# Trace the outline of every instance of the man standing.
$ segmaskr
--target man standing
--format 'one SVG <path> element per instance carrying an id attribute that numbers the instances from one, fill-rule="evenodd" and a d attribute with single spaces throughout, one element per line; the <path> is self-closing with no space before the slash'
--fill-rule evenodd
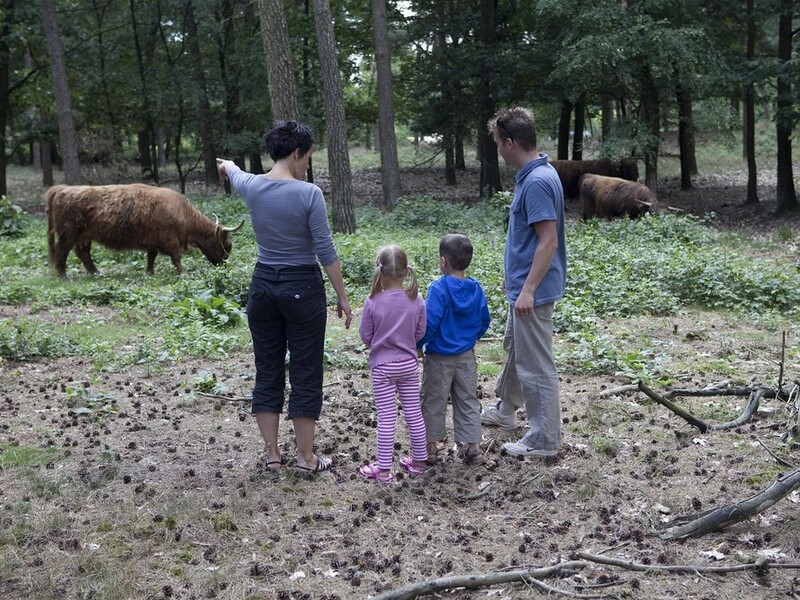
<path id="1" fill-rule="evenodd" d="M 525 406 L 530 430 L 519 441 L 504 443 L 503 448 L 510 456 L 556 457 L 561 444 L 558 376 L 552 350 L 554 303 L 564 295 L 566 280 L 566 257 L 563 189 L 555 169 L 549 164 L 547 155 L 538 151 L 533 112 L 525 108 L 518 107 L 498 112 L 488 123 L 488 128 L 507 166 L 518 169 L 513 200 L 511 205 L 504 261 L 504 285 L 510 305 L 503 343 L 508 358 L 494 389 L 500 400 L 482 410 L 482 423 L 512 430 L 516 428 L 516 409 Z"/>

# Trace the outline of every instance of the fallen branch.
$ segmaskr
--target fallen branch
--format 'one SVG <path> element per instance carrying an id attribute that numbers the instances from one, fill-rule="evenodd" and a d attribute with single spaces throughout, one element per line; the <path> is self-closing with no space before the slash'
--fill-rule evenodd
<path id="1" fill-rule="evenodd" d="M 750 386 L 741 386 L 737 387 L 715 388 L 717 387 L 698 389 L 682 389 L 680 388 L 672 389 L 663 396 L 668 399 L 678 396 L 702 397 L 721 396 L 747 396 L 758 390 L 764 390 L 764 398 L 775 398 L 777 393 L 773 390 L 762 388 L 754 388 Z"/>
<path id="2" fill-rule="evenodd" d="M 600 392 L 599 397 L 606 397 L 640 390 L 638 383 L 634 383 L 604 390 Z"/>
<path id="3" fill-rule="evenodd" d="M 750 421 L 757 411 L 761 400 L 766 397 L 776 397 L 776 391 L 765 388 L 711 388 L 699 390 L 673 390 L 666 395 L 662 395 L 650 389 L 647 385 L 640 381 L 637 388 L 652 399 L 666 407 L 689 423 L 695 426 L 703 433 L 712 430 L 721 430 L 734 429 Z M 744 395 L 749 392 L 750 397 L 741 415 L 736 419 L 730 422 L 715 424 L 709 424 L 693 415 L 667 399 L 677 395 L 706 396 L 739 395 Z"/>
<path id="4" fill-rule="evenodd" d="M 800 565 L 796 564 L 761 562 L 723 566 L 687 565 L 658 565 L 635 563 L 631 561 L 593 554 L 580 551 L 574 555 L 584 560 L 605 565 L 614 566 L 633 571 L 639 571 L 696 574 L 701 573 L 723 574 L 733 572 L 752 570 L 759 570 L 772 568 L 779 569 L 800 569 Z"/>
<path id="5" fill-rule="evenodd" d="M 638 385 L 639 390 L 658 403 L 666 407 L 679 416 L 685 419 L 686 421 L 695 426 L 704 434 L 710 427 L 705 422 L 695 417 L 686 411 L 665 398 L 661 395 L 650 389 L 647 385 L 640 381 Z"/>
<path id="6" fill-rule="evenodd" d="M 564 561 L 552 566 L 505 572 L 494 572 L 482 574 L 455 575 L 416 583 L 378 595 L 373 600 L 410 600 L 420 596 L 431 595 L 445 590 L 461 588 L 466 589 L 473 589 L 507 583 L 523 583 L 550 577 L 566 575 L 575 570 L 585 568 L 587 564 L 581 561 Z"/>
<path id="7" fill-rule="evenodd" d="M 767 489 L 754 495 L 743 501 L 731 504 L 706 512 L 701 516 L 687 523 L 668 528 L 661 534 L 662 539 L 680 539 L 690 537 L 697 537 L 713 531 L 717 531 L 747 519 L 767 509 L 800 487 L 800 468 L 791 474 L 781 477 Z"/>
<path id="8" fill-rule="evenodd" d="M 574 554 L 579 560 L 564 561 L 552 566 L 504 572 L 493 572 L 481 574 L 455 575 L 416 583 L 380 594 L 373 600 L 411 600 L 418 597 L 437 594 L 446 590 L 463 589 L 476 589 L 500 584 L 520 583 L 538 587 L 548 593 L 557 593 L 567 596 L 585 599 L 614 597 L 606 595 L 599 596 L 576 593 L 545 585 L 541 580 L 547 578 L 562 577 L 590 567 L 592 563 L 622 568 L 630 571 L 671 573 L 680 574 L 722 574 L 745 571 L 761 571 L 771 569 L 800 569 L 800 564 L 777 563 L 765 561 L 724 566 L 688 565 L 660 565 L 644 564 L 581 551 Z"/>
<path id="9" fill-rule="evenodd" d="M 720 430 L 733 429 L 749 422 L 757 411 L 760 404 L 760 400 L 764 397 L 767 391 L 764 387 L 760 389 L 752 392 L 743 412 L 740 417 L 727 423 L 717 424 L 712 424 L 709 429 L 716 430 Z"/>

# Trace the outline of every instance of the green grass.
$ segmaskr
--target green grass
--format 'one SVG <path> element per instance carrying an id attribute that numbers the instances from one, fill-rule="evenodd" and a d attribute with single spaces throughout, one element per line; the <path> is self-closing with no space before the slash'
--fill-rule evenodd
<path id="1" fill-rule="evenodd" d="M 46 465 L 59 455 L 59 451 L 51 447 L 44 448 L 17 446 L 6 443 L 0 443 L 0 468 L 5 469 L 32 467 Z"/>
<path id="2" fill-rule="evenodd" d="M 74 354 L 90 357 L 96 365 L 152 364 L 194 356 L 222 357 L 247 347 L 250 338 L 242 317 L 254 255 L 253 233 L 247 226 L 236 237 L 234 253 L 225 267 L 213 268 L 197 251 L 186 254 L 188 274 L 177 278 L 167 261 L 158 262 L 156 277 L 144 276 L 144 253 L 97 250 L 96 261 L 103 273 L 100 277 L 87 277 L 73 256 L 68 264 L 69 280 L 57 280 L 46 266 L 41 218 L 20 238 L 0 240 L 0 274 L 5 284 L 0 292 L 0 303 L 35 308 L 37 314 L 0 322 L 0 355 L 17 361 Z M 567 293 L 556 314 L 556 327 L 563 341 L 557 348 L 558 360 L 579 372 L 609 373 L 622 372 L 634 376 L 654 376 L 663 357 L 646 336 L 638 340 L 620 340 L 598 327 L 599 319 L 673 315 L 690 308 L 725 311 L 781 322 L 797 315 L 800 305 L 800 282 L 797 273 L 771 245 L 754 246 L 737 234 L 720 234 L 698 219 L 686 216 L 664 215 L 657 218 L 573 223 L 567 233 L 570 267 Z M 368 293 L 377 249 L 390 241 L 402 244 L 416 270 L 422 291 L 439 276 L 436 255 L 440 234 L 445 231 L 465 231 L 473 240 L 476 255 L 467 274 L 481 281 L 494 319 L 488 336 L 501 337 L 508 303 L 502 290 L 503 206 L 508 197 L 461 209 L 427 198 L 403 200 L 391 215 L 369 207 L 358 209 L 359 234 L 335 236 L 352 305 L 358 308 Z M 220 196 L 202 201 L 204 212 L 228 215 L 234 221 L 242 209 L 239 199 Z M 328 353 L 329 363 L 344 366 L 352 361 L 336 350 L 347 334 L 339 321 L 332 319 Z M 713 357 L 710 367 L 725 369 L 725 357 Z M 495 369 L 487 365 L 484 374 L 494 374 Z M 69 306 L 67 316 L 55 316 Z"/>
<path id="3" fill-rule="evenodd" d="M 0 238 L 0 304 L 19 308 L 20 318 L 0 320 L 0 359 L 25 361 L 68 355 L 88 356 L 96 368 L 119 369 L 131 364 L 158 365 L 192 356 L 221 358 L 249 347 L 249 333 L 242 317 L 256 248 L 249 222 L 235 235 L 233 255 L 225 265 L 214 269 L 197 250 L 183 256 L 188 273 L 178 278 L 167 258 L 158 257 L 155 277 L 146 277 L 144 252 L 113 252 L 97 246 L 92 251 L 102 275 L 89 278 L 72 253 L 68 261 L 68 280 L 56 279 L 48 266 L 44 217 L 32 216 L 21 235 Z M 650 338 L 624 339 L 600 326 L 604 319 L 678 315 L 687 310 L 720 311 L 777 328 L 797 318 L 800 307 L 800 277 L 781 245 L 769 240 L 756 242 L 739 234 L 717 232 L 698 218 L 666 214 L 654 219 L 574 222 L 567 229 L 569 272 L 567 293 L 556 310 L 557 356 L 560 363 L 579 373 L 623 373 L 633 377 L 659 377 L 665 353 Z M 423 292 L 439 276 L 437 254 L 439 236 L 451 230 L 469 234 L 476 249 L 468 274 L 482 283 L 493 319 L 488 337 L 501 338 L 508 306 L 502 287 L 503 222 L 509 194 L 501 194 L 476 206 L 455 206 L 430 196 L 403 199 L 391 214 L 370 206 L 357 208 L 357 235 L 334 235 L 352 307 L 358 308 L 368 294 L 377 248 L 392 241 L 406 248 Z M 217 213 L 226 224 L 248 218 L 240 198 L 203 191 L 188 195 L 205 214 Z M 330 320 L 326 356 L 332 366 L 355 367 L 350 338 L 340 319 Z M 698 146 L 698 160 L 717 169 L 740 162 L 735 149 L 718 136 L 712 144 Z M 417 165 L 421 159 L 437 161 L 435 150 L 400 144 L 401 166 Z M 378 166 L 379 154 L 355 147 L 351 153 L 353 168 Z M 482 367 L 482 374 L 493 375 L 504 356 L 498 343 Z M 708 357 L 709 368 L 726 370 L 726 357 Z M 11 168 L 11 189 L 22 189 L 20 172 Z M 318 165 L 326 159 L 323 149 L 314 156 Z M 782 232 L 778 240 L 789 238 L 791 232 Z M 787 353 L 798 353 L 793 344 Z"/>

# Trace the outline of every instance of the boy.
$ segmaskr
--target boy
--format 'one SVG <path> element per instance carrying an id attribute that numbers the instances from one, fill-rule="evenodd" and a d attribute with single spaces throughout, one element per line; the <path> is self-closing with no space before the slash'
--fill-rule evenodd
<path id="1" fill-rule="evenodd" d="M 482 464 L 485 460 L 480 448 L 481 434 L 481 405 L 477 398 L 477 367 L 474 349 L 476 342 L 486 331 L 490 323 L 490 316 L 486 297 L 479 283 L 474 279 L 465 277 L 464 271 L 469 267 L 473 254 L 472 243 L 467 236 L 460 234 L 447 234 L 441 238 L 439 248 L 441 277 L 429 287 L 426 300 L 427 327 L 425 336 L 418 342 L 417 347 L 424 348 L 423 371 L 421 390 L 421 402 L 427 433 L 429 460 L 435 460 L 438 442 L 446 438 L 445 421 L 448 397 L 452 401 L 454 438 L 457 443 L 465 446 L 463 459 L 466 464 Z"/>

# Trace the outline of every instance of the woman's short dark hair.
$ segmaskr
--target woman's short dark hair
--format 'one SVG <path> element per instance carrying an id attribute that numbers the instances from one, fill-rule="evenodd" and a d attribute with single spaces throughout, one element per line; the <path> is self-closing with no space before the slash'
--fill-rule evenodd
<path id="1" fill-rule="evenodd" d="M 305 155 L 311 148 L 314 142 L 314 134 L 312 129 L 306 125 L 294 120 L 278 120 L 266 134 L 265 139 L 266 151 L 274 162 L 290 155 L 296 150 L 300 150 L 301 155 Z"/>

